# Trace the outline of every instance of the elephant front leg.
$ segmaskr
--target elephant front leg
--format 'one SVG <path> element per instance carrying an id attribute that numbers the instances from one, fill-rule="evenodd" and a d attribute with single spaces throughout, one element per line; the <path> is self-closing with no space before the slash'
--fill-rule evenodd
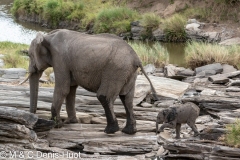
<path id="1" fill-rule="evenodd" d="M 117 120 L 115 115 L 113 111 L 113 99 L 108 99 L 106 96 L 102 95 L 98 95 L 97 97 L 98 99 L 101 103 L 105 111 L 105 113 L 107 120 L 107 125 L 104 131 L 104 132 L 108 134 L 113 133 L 114 133 L 119 130 L 119 128 Z"/>
<path id="2" fill-rule="evenodd" d="M 194 132 L 194 137 L 198 136 L 199 134 L 199 133 L 195 124 L 195 121 L 190 121 L 190 119 L 187 123 L 192 129 Z"/>
<path id="3" fill-rule="evenodd" d="M 75 99 L 77 86 L 71 86 L 70 89 L 70 91 L 66 98 L 66 109 L 68 116 L 68 117 L 65 121 L 64 123 L 68 124 L 71 123 L 78 123 L 77 117 L 76 116 L 75 103 Z"/>
<path id="4" fill-rule="evenodd" d="M 65 99 L 69 92 L 69 85 L 68 87 L 65 83 L 65 85 L 60 85 L 56 83 L 55 86 L 53 98 L 53 101 L 51 109 L 52 118 L 51 119 L 55 121 L 56 125 L 54 126 L 57 128 L 59 128 L 63 126 L 63 123 L 60 117 L 60 113 L 61 107 L 63 103 L 64 99 Z"/>
<path id="5" fill-rule="evenodd" d="M 180 139 L 180 135 L 181 123 L 177 123 L 176 126 L 176 139 Z"/>
<path id="6" fill-rule="evenodd" d="M 159 132 L 164 132 L 164 128 L 167 128 L 165 127 L 170 128 L 175 128 L 176 127 L 176 123 L 172 122 L 168 122 L 170 123 L 165 123 L 160 127 Z"/>

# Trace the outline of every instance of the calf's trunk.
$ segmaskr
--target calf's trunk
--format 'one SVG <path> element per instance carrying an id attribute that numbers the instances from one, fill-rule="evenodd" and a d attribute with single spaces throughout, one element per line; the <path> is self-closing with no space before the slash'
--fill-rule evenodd
<path id="1" fill-rule="evenodd" d="M 158 134 L 158 124 L 159 124 L 157 120 L 156 122 L 156 134 Z"/>

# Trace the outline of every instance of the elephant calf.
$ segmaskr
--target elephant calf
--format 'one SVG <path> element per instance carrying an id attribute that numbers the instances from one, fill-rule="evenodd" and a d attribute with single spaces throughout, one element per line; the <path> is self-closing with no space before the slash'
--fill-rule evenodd
<path id="1" fill-rule="evenodd" d="M 197 118 L 199 115 L 200 110 L 198 106 L 191 102 L 187 102 L 187 103 L 179 105 L 173 106 L 175 107 L 170 107 L 166 109 L 161 110 L 158 115 L 157 117 L 156 124 L 156 133 L 164 132 L 163 131 L 166 126 L 167 127 L 172 128 L 176 128 L 176 138 L 179 139 L 180 137 L 180 133 L 181 125 L 182 123 L 186 123 L 191 127 L 194 132 L 194 136 L 197 136 L 199 133 L 195 124 L 195 122 Z M 158 125 L 159 123 L 163 123 L 163 124 L 160 128 L 160 130 L 158 130 Z"/>

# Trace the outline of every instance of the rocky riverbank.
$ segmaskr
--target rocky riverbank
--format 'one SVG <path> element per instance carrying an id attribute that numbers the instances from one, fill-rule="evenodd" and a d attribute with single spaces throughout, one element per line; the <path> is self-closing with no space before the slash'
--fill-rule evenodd
<path id="1" fill-rule="evenodd" d="M 106 123 L 105 113 L 94 93 L 89 92 L 81 88 L 77 89 L 76 104 L 77 115 L 79 122 L 78 124 L 67 124 L 62 128 L 59 129 L 51 128 L 51 122 L 47 122 L 48 128 L 41 125 L 41 120 L 48 120 L 50 117 L 50 109 L 52 100 L 53 88 L 40 87 L 38 105 L 37 116 L 28 113 L 29 107 L 29 88 L 27 83 L 23 86 L 16 86 L 24 77 L 9 76 L 1 78 L 0 93 L 1 95 L 0 100 L 0 118 L 4 120 L 0 125 L 1 129 L 0 136 L 0 150 L 9 153 L 16 151 L 24 151 L 24 156 L 29 156 L 28 153 L 31 152 L 31 156 L 39 156 L 44 153 L 59 153 L 80 154 L 81 158 L 92 159 L 104 159 L 108 158 L 117 159 L 149 159 L 159 157 L 185 159 L 185 158 L 196 159 L 237 159 L 240 155 L 240 149 L 236 148 L 227 147 L 224 142 L 220 140 L 226 132 L 226 124 L 234 123 L 236 119 L 240 117 L 240 95 L 239 82 L 240 72 L 233 67 L 228 65 L 223 65 L 216 63 L 191 70 L 171 65 L 166 66 L 163 68 L 156 68 L 151 65 L 145 66 L 145 70 L 149 75 L 157 91 L 160 100 L 151 104 L 150 86 L 143 76 L 139 75 L 137 79 L 136 90 L 134 100 L 134 110 L 137 121 L 137 126 L 138 132 L 134 135 L 126 135 L 119 131 L 115 134 L 107 134 L 103 133 Z M 175 104 L 185 102 L 193 102 L 199 106 L 201 111 L 196 123 L 198 129 L 200 133 L 199 137 L 194 137 L 190 128 L 186 125 L 182 125 L 181 130 L 181 140 L 175 140 L 175 129 L 166 129 L 158 135 L 155 134 L 155 121 L 159 110 Z M 125 111 L 119 99 L 116 99 L 114 110 L 119 122 L 120 128 L 124 127 L 125 119 Z M 64 104 L 61 111 L 61 119 L 66 120 L 67 116 Z M 1 75 L 8 75 L 8 69 L 1 69 Z M 31 121 L 28 117 L 33 117 Z"/>

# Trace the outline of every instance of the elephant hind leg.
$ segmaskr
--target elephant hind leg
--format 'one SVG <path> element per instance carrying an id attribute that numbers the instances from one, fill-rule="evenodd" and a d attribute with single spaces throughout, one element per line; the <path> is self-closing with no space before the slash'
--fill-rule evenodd
<path id="1" fill-rule="evenodd" d="M 136 122 L 135 117 L 133 111 L 133 97 L 134 91 L 132 94 L 132 91 L 126 95 L 119 95 L 120 98 L 123 104 L 126 111 L 127 121 L 126 126 L 122 129 L 122 133 L 123 132 L 127 134 L 132 134 L 136 133 L 137 129 L 136 128 Z"/>
<path id="2" fill-rule="evenodd" d="M 134 96 L 135 86 L 136 75 L 134 75 L 127 84 L 126 83 L 121 91 L 119 96 L 123 104 L 126 111 L 127 120 L 126 125 L 121 131 L 127 134 L 133 134 L 137 132 L 136 126 L 136 122 L 135 117 L 133 111 L 133 100 Z"/>
<path id="3" fill-rule="evenodd" d="M 188 121 L 187 124 L 191 127 L 194 132 L 194 136 L 198 136 L 199 134 L 199 133 L 195 124 L 195 121 Z"/>
<path id="4" fill-rule="evenodd" d="M 118 122 L 114 113 L 113 108 L 113 102 L 114 102 L 112 98 L 108 99 L 105 95 L 100 95 L 102 94 L 98 95 L 97 96 L 98 100 L 100 101 L 105 111 L 105 113 L 107 120 L 107 125 L 104 131 L 105 133 L 109 134 L 114 133 L 119 130 Z"/>

